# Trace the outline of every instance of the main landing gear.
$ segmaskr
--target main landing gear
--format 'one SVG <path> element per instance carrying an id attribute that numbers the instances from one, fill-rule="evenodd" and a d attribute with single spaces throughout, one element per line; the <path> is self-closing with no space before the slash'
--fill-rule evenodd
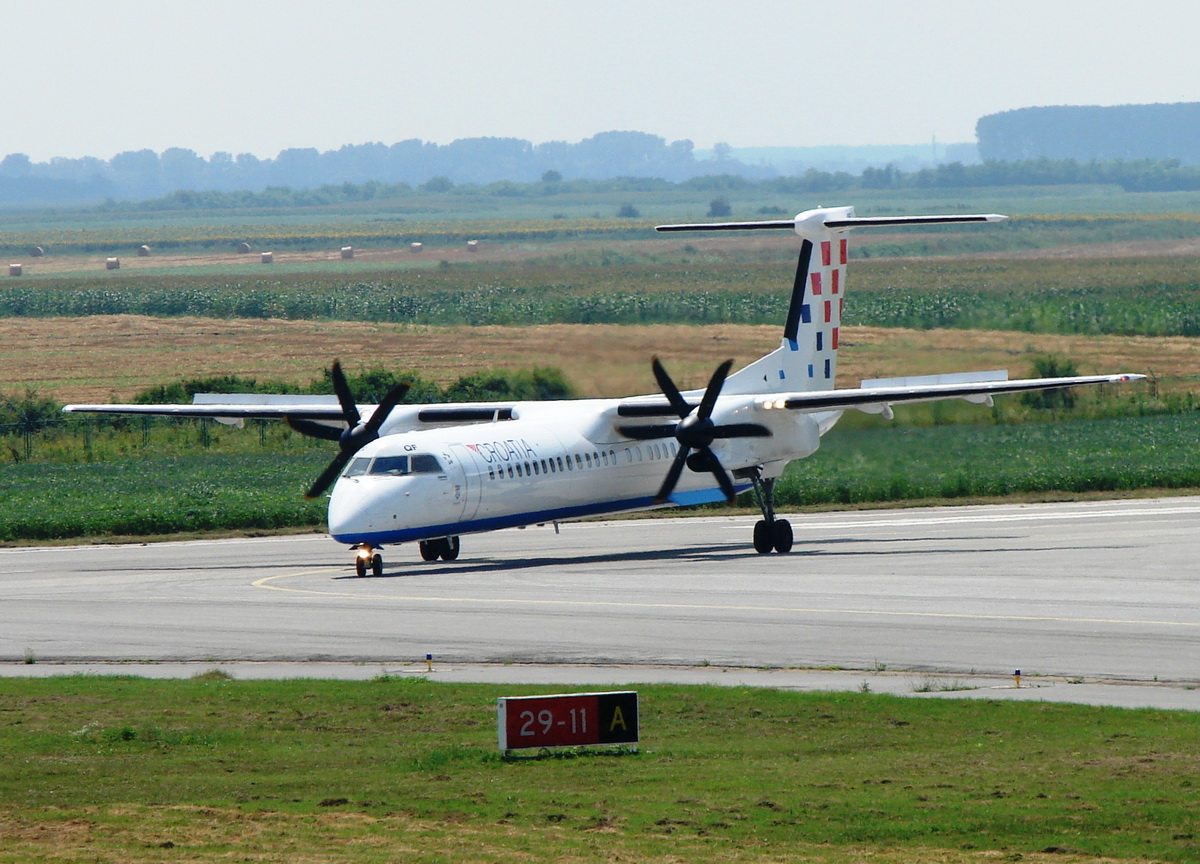
<path id="1" fill-rule="evenodd" d="M 460 550 L 460 541 L 458 536 L 419 541 L 419 549 L 422 560 L 430 562 L 440 558 L 445 561 L 452 561 L 458 558 Z"/>
<path id="2" fill-rule="evenodd" d="M 753 542 L 755 550 L 760 554 L 767 554 L 773 551 L 783 554 L 791 551 L 793 544 L 793 530 L 789 521 L 775 518 L 774 500 L 775 478 L 763 480 L 759 468 L 753 468 L 748 473 L 753 485 L 755 497 L 764 517 L 754 525 Z"/>

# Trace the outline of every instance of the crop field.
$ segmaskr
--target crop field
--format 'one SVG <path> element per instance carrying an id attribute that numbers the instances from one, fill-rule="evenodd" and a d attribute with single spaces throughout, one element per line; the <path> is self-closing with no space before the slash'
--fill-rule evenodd
<path id="1" fill-rule="evenodd" d="M 640 689 L 641 750 L 505 761 L 496 750 L 495 697 L 546 692 L 544 688 L 438 684 L 417 678 L 384 676 L 368 682 L 235 682 L 210 673 L 185 682 L 86 677 L 0 680 L 0 863 L 98 861 L 120 864 L 169 861 L 432 862 L 452 861 L 849 862 L 972 864 L 984 862 L 1192 862 L 1200 855 L 1196 819 L 1200 723 L 1191 713 L 979 700 L 931 700 L 863 694 L 806 694 L 743 688 L 644 686 Z"/>
<path id="2" fill-rule="evenodd" d="M 698 243 L 663 261 L 649 253 L 603 248 L 584 250 L 565 243 L 558 257 L 535 256 L 489 261 L 391 262 L 339 269 L 336 262 L 317 262 L 264 274 L 264 267 L 239 272 L 183 267 L 139 273 L 119 271 L 12 278 L 0 288 L 0 319 L 130 314 L 163 317 L 368 321 L 382 324 L 471 325 L 711 323 L 779 325 L 787 313 L 795 251 L 762 244 L 763 255 L 779 259 L 750 261 Z M 857 261 L 851 268 L 844 323 L 859 326 L 1012 330 L 1034 333 L 1200 336 L 1200 256 L 1193 254 L 1109 258 L 899 259 Z"/>
<path id="3" fill-rule="evenodd" d="M 142 390 L 174 380 L 232 375 L 297 385 L 310 382 L 338 357 L 348 369 L 412 370 L 441 384 L 478 369 L 539 366 L 559 368 L 581 396 L 603 397 L 655 391 L 649 360 L 657 354 L 684 386 L 702 386 L 715 366 L 726 358 L 747 363 L 778 346 L 781 325 L 562 325 L 442 327 L 355 321 L 300 321 L 97 315 L 77 318 L 0 319 L 0 364 L 5 370 L 4 395 L 17 396 L 27 390 L 63 402 L 128 400 Z M 1082 373 L 1121 371 L 1153 374 L 1161 392 L 1200 390 L 1200 340 L 1184 337 L 1041 335 L 1002 331 L 918 330 L 902 328 L 846 327 L 839 356 L 839 381 L 847 385 L 869 378 L 968 370 L 1009 369 L 1013 377 L 1029 374 L 1034 358 L 1048 354 L 1071 359 Z M 1150 387 L 1132 384 L 1119 393 L 1149 397 Z"/>

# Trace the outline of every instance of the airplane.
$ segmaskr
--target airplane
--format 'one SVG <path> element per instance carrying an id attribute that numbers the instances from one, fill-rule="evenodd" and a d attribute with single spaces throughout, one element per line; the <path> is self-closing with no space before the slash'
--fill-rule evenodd
<path id="1" fill-rule="evenodd" d="M 800 251 L 780 347 L 733 373 L 733 360 L 721 362 L 704 388 L 681 391 L 657 356 L 650 366 L 661 393 L 623 398 L 401 405 L 409 385 L 399 384 L 377 405 L 357 405 L 338 361 L 330 369 L 336 397 L 197 394 L 194 404 L 72 404 L 63 411 L 213 418 L 238 425 L 248 418 L 279 418 L 300 434 L 338 442 L 338 453 L 306 493 L 312 499 L 329 490 L 328 525 L 331 538 L 352 548 L 357 576 L 383 575 L 382 547 L 415 541 L 424 562 L 457 560 L 463 535 L 498 530 L 655 508 L 734 500 L 751 489 L 761 513 L 750 538 L 758 554 L 789 553 L 793 544 L 793 527 L 775 512 L 775 485 L 789 462 L 811 456 L 846 409 L 892 417 L 894 405 L 955 398 L 990 406 L 997 394 L 1141 380 L 1143 374 L 1115 374 L 1010 380 L 1005 371 L 877 379 L 843 390 L 835 386 L 850 231 L 860 228 L 997 222 L 1007 218 L 996 214 L 856 217 L 851 206 L 807 209 L 790 220 L 661 225 L 658 232 L 765 230 L 792 230 L 800 239 Z"/>

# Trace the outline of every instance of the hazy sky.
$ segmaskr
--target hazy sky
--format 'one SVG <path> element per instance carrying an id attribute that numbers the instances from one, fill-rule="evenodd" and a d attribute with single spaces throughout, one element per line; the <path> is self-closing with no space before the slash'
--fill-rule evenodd
<path id="1" fill-rule="evenodd" d="M 417 138 L 442 144 L 463 137 L 498 136 L 574 142 L 606 130 L 638 130 L 707 147 L 720 140 L 737 146 L 923 143 L 973 141 L 975 120 L 988 113 L 1034 105 L 1200 101 L 1200 3 L 1188 0 L 874 0 L 373 0 L 35 0 L 5 0 L 0 8 L 4 85 L 0 101 L 0 155 L 21 151 L 39 162 L 54 156 L 109 156 L 127 149 L 187 147 L 206 157 L 219 150 L 272 157 L 285 147 L 335 148 L 344 144 Z"/>

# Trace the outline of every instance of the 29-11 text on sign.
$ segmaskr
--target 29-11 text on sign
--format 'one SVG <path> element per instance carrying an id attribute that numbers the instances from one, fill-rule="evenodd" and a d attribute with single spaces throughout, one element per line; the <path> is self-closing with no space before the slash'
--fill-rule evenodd
<path id="1" fill-rule="evenodd" d="M 562 694 L 522 697 L 500 697 L 497 702 L 499 749 L 503 751 L 537 748 L 619 744 L 636 744 L 638 740 L 638 703 L 636 690 L 615 692 Z"/>

